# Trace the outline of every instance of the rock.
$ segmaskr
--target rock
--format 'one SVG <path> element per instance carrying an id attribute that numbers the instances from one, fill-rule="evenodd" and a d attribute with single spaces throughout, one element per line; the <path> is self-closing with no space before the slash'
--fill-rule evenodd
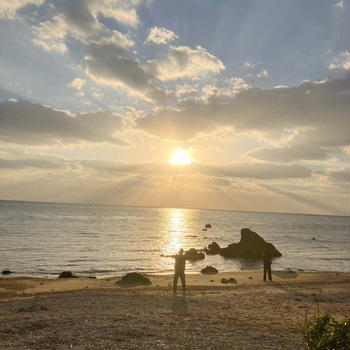
<path id="1" fill-rule="evenodd" d="M 233 243 L 229 245 L 225 248 L 221 248 L 219 252 L 222 256 L 231 258 L 235 258 L 258 259 L 262 259 L 262 255 L 266 250 L 273 257 L 280 257 L 282 254 L 275 248 L 273 244 L 267 242 L 260 236 L 256 233 L 247 228 L 243 228 L 241 231 L 241 240 L 237 243 Z"/>
<path id="2" fill-rule="evenodd" d="M 237 284 L 237 282 L 235 278 L 232 277 L 228 279 L 228 283 Z"/>
<path id="3" fill-rule="evenodd" d="M 217 274 L 218 272 L 218 271 L 215 267 L 209 266 L 204 267 L 206 268 L 201 269 L 201 273 L 206 274 Z"/>
<path id="4" fill-rule="evenodd" d="M 222 278 L 221 281 L 221 283 L 226 284 L 237 284 L 237 283 L 236 279 L 232 277 L 233 278 L 225 279 L 227 278 Z"/>
<path id="5" fill-rule="evenodd" d="M 205 254 L 201 252 L 198 252 L 196 249 L 192 248 L 191 248 L 183 255 L 185 255 L 185 259 L 188 260 L 194 261 L 201 260 L 205 258 Z"/>
<path id="6" fill-rule="evenodd" d="M 215 255 L 220 253 L 221 249 L 219 245 L 215 242 L 213 242 L 207 246 L 209 247 L 205 249 L 206 254 L 211 255 Z"/>
<path id="7" fill-rule="evenodd" d="M 203 228 L 205 229 L 202 229 L 202 231 L 207 231 L 207 228 Z"/>
<path id="8" fill-rule="evenodd" d="M 211 224 L 207 224 L 206 223 L 205 228 L 212 228 L 212 225 Z"/>
<path id="9" fill-rule="evenodd" d="M 3 270 L 2 273 L 2 275 L 8 275 L 12 273 L 12 271 L 8 270 Z"/>
<path id="10" fill-rule="evenodd" d="M 316 240 L 316 238 L 314 237 L 312 237 L 312 240 Z"/>
<path id="11" fill-rule="evenodd" d="M 149 278 L 140 273 L 136 272 L 131 272 L 133 273 L 127 273 L 127 274 L 123 276 L 121 280 L 116 282 L 116 284 L 122 287 L 130 287 L 142 285 L 151 285 L 152 283 Z"/>
<path id="12" fill-rule="evenodd" d="M 74 278 L 78 277 L 76 276 L 70 271 L 65 271 L 61 273 L 58 277 L 59 278 Z"/>

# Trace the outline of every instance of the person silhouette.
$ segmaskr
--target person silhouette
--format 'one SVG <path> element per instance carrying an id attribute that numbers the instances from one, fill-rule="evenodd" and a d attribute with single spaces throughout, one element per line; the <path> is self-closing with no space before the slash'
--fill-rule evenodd
<path id="1" fill-rule="evenodd" d="M 272 261 L 271 262 L 271 257 L 270 253 L 266 250 L 266 252 L 265 250 L 262 256 L 263 258 L 264 269 L 263 280 L 266 281 L 266 276 L 268 273 L 268 277 L 269 281 L 272 281 L 271 267 Z"/>
<path id="2" fill-rule="evenodd" d="M 186 291 L 185 274 L 186 256 L 185 258 L 184 250 L 181 248 L 178 253 L 179 254 L 173 255 L 167 255 L 161 254 L 162 257 L 171 257 L 175 259 L 174 271 L 173 288 L 173 293 L 176 294 L 177 288 L 177 283 L 179 278 L 180 278 L 182 286 L 183 293 L 184 295 Z"/>

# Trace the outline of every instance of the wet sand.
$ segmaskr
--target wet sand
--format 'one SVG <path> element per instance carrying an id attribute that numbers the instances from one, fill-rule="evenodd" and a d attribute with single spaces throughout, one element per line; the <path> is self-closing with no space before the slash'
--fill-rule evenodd
<path id="1" fill-rule="evenodd" d="M 262 271 L 243 271 L 213 275 L 193 274 L 187 276 L 187 293 L 183 297 L 181 293 L 181 283 L 177 296 L 172 296 L 172 275 L 149 275 L 153 285 L 147 287 L 121 288 L 115 284 L 121 277 L 98 279 L 87 278 L 57 279 L 20 277 L 0 278 L 0 349 L 255 349 L 303 349 L 302 330 L 306 322 L 319 312 L 329 312 L 337 318 L 350 311 L 350 275 L 343 273 L 307 273 L 273 272 L 273 282 L 262 282 Z M 237 279 L 237 284 L 222 285 L 221 278 L 231 278 Z"/>

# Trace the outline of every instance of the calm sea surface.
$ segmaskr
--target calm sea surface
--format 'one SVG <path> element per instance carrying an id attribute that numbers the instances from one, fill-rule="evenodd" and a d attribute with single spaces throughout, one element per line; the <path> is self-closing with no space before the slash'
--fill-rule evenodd
<path id="1" fill-rule="evenodd" d="M 199 249 L 216 240 L 222 247 L 240 240 L 240 228 L 247 227 L 258 233 L 266 240 L 272 243 L 282 252 L 283 256 L 275 260 L 273 266 L 274 270 L 283 270 L 287 268 L 300 269 L 307 271 L 350 271 L 350 219 L 346 217 L 260 213 L 188 209 L 174 209 L 49 203 L 0 201 L 0 270 L 9 269 L 19 275 L 53 275 L 65 270 L 70 270 L 76 273 L 103 276 L 119 274 L 132 271 L 166 273 L 172 272 L 173 262 L 171 258 L 161 258 L 159 253 L 174 254 L 181 247 L 188 249 L 192 247 Z M 262 263 L 235 259 L 225 259 L 220 256 L 207 256 L 204 260 L 194 263 L 187 263 L 187 270 L 195 272 L 207 265 L 213 265 L 221 271 L 234 271 L 260 268 Z M 202 230 L 206 223 L 210 223 L 214 226 L 206 232 Z"/>

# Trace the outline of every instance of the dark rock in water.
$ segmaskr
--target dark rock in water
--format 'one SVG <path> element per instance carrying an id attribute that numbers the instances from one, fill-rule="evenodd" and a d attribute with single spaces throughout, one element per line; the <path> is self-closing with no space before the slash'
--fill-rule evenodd
<path id="1" fill-rule="evenodd" d="M 225 248 L 221 248 L 219 253 L 224 257 L 235 258 L 258 259 L 262 259 L 262 255 L 266 250 L 270 255 L 272 257 L 280 257 L 282 254 L 275 248 L 273 244 L 267 242 L 260 236 L 256 233 L 247 228 L 243 228 L 241 231 L 241 240 L 237 243 L 233 243 L 229 245 Z"/>
<path id="2" fill-rule="evenodd" d="M 222 278 L 221 281 L 221 283 L 226 284 L 237 284 L 237 283 L 236 279 L 232 277 L 233 278 L 225 279 L 227 278 Z"/>
<path id="3" fill-rule="evenodd" d="M 205 228 L 212 228 L 212 225 L 211 224 L 207 224 L 206 223 Z"/>
<path id="4" fill-rule="evenodd" d="M 314 237 L 312 237 L 312 240 L 316 240 L 316 238 Z"/>
<path id="5" fill-rule="evenodd" d="M 75 278 L 78 276 L 76 276 L 70 271 L 65 271 L 61 273 L 58 278 Z"/>
<path id="6" fill-rule="evenodd" d="M 211 266 L 207 266 L 201 270 L 201 273 L 206 274 L 217 274 L 218 272 L 218 271 L 215 267 Z"/>
<path id="7" fill-rule="evenodd" d="M 12 271 L 8 270 L 3 270 L 2 273 L 2 275 L 8 275 L 12 273 Z"/>
<path id="8" fill-rule="evenodd" d="M 201 252 L 198 252 L 196 249 L 192 248 L 191 248 L 183 255 L 185 255 L 185 259 L 188 260 L 194 261 L 201 260 L 205 258 L 205 254 Z"/>
<path id="9" fill-rule="evenodd" d="M 121 280 L 116 282 L 116 284 L 122 287 L 130 287 L 142 285 L 151 285 L 152 283 L 149 278 L 140 273 L 136 272 L 131 272 L 133 273 L 127 273 L 127 274 L 123 276 Z"/>
<path id="10" fill-rule="evenodd" d="M 211 255 L 215 255 L 220 253 L 221 249 L 219 245 L 215 242 L 213 242 L 207 246 L 209 247 L 205 249 L 206 254 Z"/>

